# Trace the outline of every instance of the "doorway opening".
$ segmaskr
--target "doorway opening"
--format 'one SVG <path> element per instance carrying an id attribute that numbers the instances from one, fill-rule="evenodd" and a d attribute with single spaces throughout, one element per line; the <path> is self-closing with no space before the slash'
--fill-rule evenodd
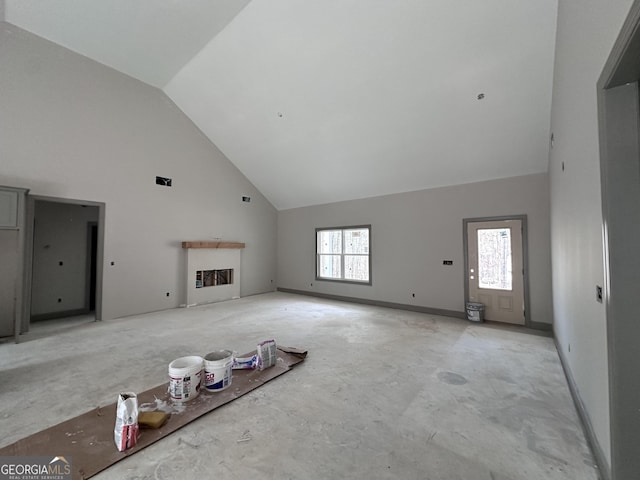
<path id="1" fill-rule="evenodd" d="M 27 203 L 27 248 L 25 289 L 26 293 L 23 332 L 29 331 L 32 322 L 80 316 L 94 320 L 101 320 L 102 263 L 104 239 L 104 204 L 95 202 L 35 196 L 30 196 Z"/>
<path id="2" fill-rule="evenodd" d="M 484 304 L 485 319 L 493 321 L 529 326 L 528 307 L 528 298 L 526 232 L 526 216 L 515 216 L 511 217 L 499 217 L 464 219 L 465 300 Z"/>
<path id="3" fill-rule="evenodd" d="M 640 324 L 637 320 L 638 296 L 640 289 L 640 219 L 638 215 L 640 200 L 640 67 L 640 1 L 636 0 L 633 5 L 606 63 L 597 85 L 598 103 L 603 226 L 606 320 L 608 352 L 610 448 L 611 463 L 610 470 L 612 480 L 635 478 L 640 470 L 640 457 L 636 454 L 640 441 L 640 416 L 637 411 L 640 400 L 640 377 L 636 371 L 640 356 L 637 344 L 640 337 Z"/>

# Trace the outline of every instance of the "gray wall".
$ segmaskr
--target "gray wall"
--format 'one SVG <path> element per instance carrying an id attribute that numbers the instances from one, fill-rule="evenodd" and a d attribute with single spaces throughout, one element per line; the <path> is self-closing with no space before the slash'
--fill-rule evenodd
<path id="1" fill-rule="evenodd" d="M 242 255 L 241 296 L 273 290 L 275 283 L 275 265 L 277 212 L 255 188 L 161 91 L 6 23 L 0 24 L 0 184 L 30 188 L 33 195 L 104 202 L 106 211 L 103 302 L 105 319 L 175 307 L 182 303 L 185 255 L 179 244 L 184 240 L 210 240 L 215 237 L 247 243 Z M 155 175 L 173 178 L 173 188 L 155 186 Z M 251 203 L 242 203 L 241 195 L 251 196 Z"/>
<path id="2" fill-rule="evenodd" d="M 530 278 L 531 321 L 551 324 L 551 284 L 548 177 L 545 173 L 470 184 L 280 211 L 278 215 L 278 287 L 460 312 L 464 312 L 463 237 L 463 218 L 524 214 L 528 215 Z M 315 228 L 372 224 L 372 286 L 315 281 Z M 445 266 L 441 263 L 445 259 L 454 261 L 453 266 Z"/>
<path id="3" fill-rule="evenodd" d="M 552 239 L 554 326 L 559 347 L 574 380 L 598 441 L 606 459 L 610 461 L 608 370 L 605 306 L 595 301 L 595 285 L 603 285 L 604 273 L 603 269 L 602 216 L 597 115 L 596 83 L 631 5 L 632 0 L 583 0 L 579 2 L 571 0 L 560 0 L 558 24 L 552 112 L 552 128 L 555 140 L 550 159 L 551 215 Z"/>
<path id="4" fill-rule="evenodd" d="M 88 223 L 98 221 L 98 208 L 78 205 L 35 201 L 35 219 L 33 253 L 31 313 L 32 316 L 51 314 L 58 312 L 70 312 L 88 309 L 87 300 L 87 274 L 89 247 Z"/>

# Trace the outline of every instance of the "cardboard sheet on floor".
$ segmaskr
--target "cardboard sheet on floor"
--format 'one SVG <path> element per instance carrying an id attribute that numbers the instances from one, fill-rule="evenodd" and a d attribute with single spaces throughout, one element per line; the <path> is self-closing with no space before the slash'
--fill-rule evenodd
<path id="1" fill-rule="evenodd" d="M 116 410 L 116 403 L 94 409 L 84 414 L 24 438 L 12 444 L 0 449 L 0 456 L 63 456 L 72 458 L 73 478 L 80 480 L 89 478 L 113 464 L 137 452 L 205 414 L 236 399 L 288 371 L 295 365 L 303 361 L 306 356 L 306 351 L 293 348 L 278 347 L 278 359 L 276 365 L 264 370 L 234 370 L 231 386 L 220 392 L 211 393 L 202 391 L 196 398 L 183 404 L 185 408 L 179 413 L 172 413 L 168 421 L 160 429 L 141 429 L 141 434 L 136 445 L 132 448 L 123 452 L 118 451 L 114 442 L 114 430 Z M 167 391 L 169 383 L 166 383 L 138 394 L 139 406 L 145 403 L 164 402 L 171 404 Z M 242 356 L 251 356 L 256 352 L 252 352 Z M 115 399 L 119 392 L 114 392 Z"/>

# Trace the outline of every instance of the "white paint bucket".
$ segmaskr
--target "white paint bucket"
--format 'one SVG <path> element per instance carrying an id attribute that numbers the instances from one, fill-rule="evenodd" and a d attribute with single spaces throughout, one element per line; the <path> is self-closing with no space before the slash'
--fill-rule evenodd
<path id="1" fill-rule="evenodd" d="M 177 359 L 171 362 L 168 369 L 169 375 L 169 394 L 172 400 L 177 401 L 187 401 L 193 399 L 198 395 L 202 381 L 203 361 L 202 357 L 198 356 L 185 356 Z"/>
<path id="2" fill-rule="evenodd" d="M 204 383 L 206 391 L 213 392 L 222 391 L 232 384 L 232 377 L 233 351 L 225 350 L 219 350 L 207 354 L 204 358 L 204 362 L 205 378 Z"/>

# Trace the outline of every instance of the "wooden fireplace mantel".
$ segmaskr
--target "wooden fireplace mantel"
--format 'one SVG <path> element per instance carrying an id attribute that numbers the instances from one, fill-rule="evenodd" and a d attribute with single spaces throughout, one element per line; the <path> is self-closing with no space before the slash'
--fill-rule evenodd
<path id="1" fill-rule="evenodd" d="M 182 241 L 182 248 L 188 249 L 189 248 L 213 248 L 240 249 L 245 248 L 245 243 L 238 242 L 206 241 Z"/>

